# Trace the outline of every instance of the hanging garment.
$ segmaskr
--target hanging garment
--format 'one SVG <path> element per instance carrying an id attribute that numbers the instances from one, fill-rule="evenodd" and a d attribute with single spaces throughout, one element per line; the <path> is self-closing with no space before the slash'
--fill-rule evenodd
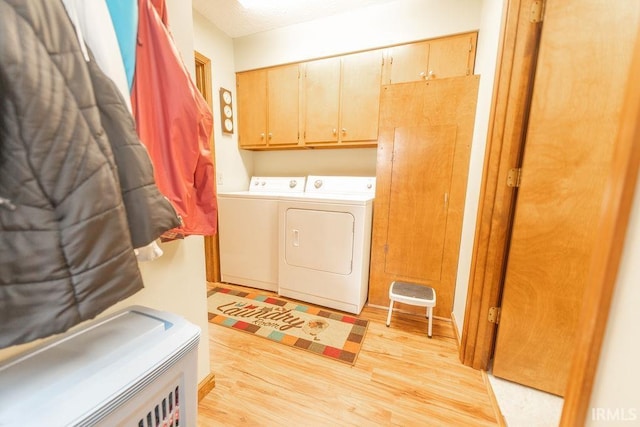
<path id="1" fill-rule="evenodd" d="M 132 88 L 135 69 L 136 41 L 137 37 L 138 17 L 138 7 L 137 0 L 106 0 L 109 11 L 119 45 L 120 52 L 124 66 L 129 90 Z"/>
<path id="2" fill-rule="evenodd" d="M 143 285 L 134 252 L 117 169 L 129 164 L 117 164 L 120 155 L 115 155 L 100 118 L 113 106 L 100 94 L 101 104 L 96 101 L 92 78 L 104 79 L 121 112 L 127 111 L 114 84 L 103 75 L 91 74 L 69 19 L 61 2 L 46 0 L 0 0 L 0 75 L 4 78 L 1 102 L 0 165 L 0 349 L 64 331 L 82 321 L 92 318 L 110 306 L 142 289 Z M 140 183 L 151 182 L 151 172 L 136 164 Z M 174 213 L 171 220 L 164 217 L 165 227 L 174 226 L 176 217 Z M 130 149 L 124 141 L 112 146 L 126 151 Z M 156 238 L 162 227 L 149 234 L 149 238 Z M 143 151 L 132 149 L 133 156 L 139 156 Z"/>
<path id="3" fill-rule="evenodd" d="M 134 248 L 142 248 L 155 241 L 163 233 L 180 225 L 180 220 L 176 211 L 166 197 L 161 194 L 154 181 L 153 167 L 146 149 L 140 142 L 137 135 L 133 118 L 126 109 L 119 92 L 113 83 L 101 70 L 94 61 L 89 61 L 88 68 L 103 128 L 108 138 L 115 161 L 121 192 L 127 215 L 132 244 Z M 155 245 L 142 251 L 149 260 L 154 258 L 147 252 L 159 250 Z M 153 255 L 159 256 L 161 252 Z"/>
<path id="4" fill-rule="evenodd" d="M 118 165 L 130 159 L 146 159 L 148 155 L 140 144 L 124 144 L 132 140 L 137 141 L 133 120 L 130 115 L 117 110 L 123 101 L 131 114 L 130 92 L 124 65 L 111 17 L 105 0 L 62 0 L 66 10 L 75 28 L 81 48 L 87 61 L 90 61 L 85 42 L 92 51 L 92 60 L 98 64 L 103 72 L 114 82 L 121 94 L 121 102 L 117 97 L 109 99 L 104 105 L 113 106 L 107 111 L 101 110 L 103 120 L 111 124 L 111 134 L 107 128 L 110 141 L 122 147 L 128 146 L 129 150 L 117 150 L 112 146 L 115 156 L 121 155 L 117 160 Z M 123 194 L 130 224 L 148 205 L 138 202 L 139 198 L 134 194 L 143 189 L 152 188 L 157 191 L 155 185 L 139 188 L 137 181 L 133 187 L 126 178 L 139 172 L 132 169 L 136 162 L 130 163 L 118 169 L 120 180 L 125 179 Z M 150 261 L 162 255 L 162 250 L 155 241 L 148 243 L 148 247 L 142 247 L 141 240 L 147 240 L 150 231 L 138 226 L 132 226 L 132 240 L 136 249 L 135 253 L 139 261 Z M 150 220 L 145 223 L 157 227 L 163 227 L 163 224 L 155 220 L 163 215 L 165 211 L 147 212 Z M 138 157 L 132 155 L 132 150 L 144 150 Z M 109 86 L 103 82 L 98 87 Z M 150 165 L 143 165 L 151 170 Z M 91 70 L 94 64 L 89 64 Z"/>
<path id="5" fill-rule="evenodd" d="M 191 79 L 169 33 L 156 9 L 150 0 L 139 0 L 138 46 L 136 56 L 136 70 L 132 94 L 132 103 L 138 131 L 141 141 L 147 147 L 155 169 L 156 182 L 161 191 L 170 199 L 183 221 L 183 225 L 174 231 L 184 234 L 212 235 L 216 233 L 217 211 L 214 181 L 214 168 L 209 144 L 212 128 L 212 113 Z M 163 11 L 164 0 L 156 0 Z"/>
<path id="6" fill-rule="evenodd" d="M 91 49 L 93 56 L 104 73 L 112 79 L 121 93 L 127 107 L 131 112 L 130 93 L 124 66 L 117 38 L 105 0 L 62 0 L 66 10 L 76 30 L 80 45 L 87 61 L 89 60 L 84 43 Z"/>

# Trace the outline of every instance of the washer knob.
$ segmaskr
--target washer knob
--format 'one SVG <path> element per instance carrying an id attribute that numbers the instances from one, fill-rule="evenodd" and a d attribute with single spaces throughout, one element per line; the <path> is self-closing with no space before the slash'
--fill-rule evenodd
<path id="1" fill-rule="evenodd" d="M 314 187 L 317 189 L 319 189 L 323 184 L 322 180 L 316 180 L 314 183 Z"/>
<path id="2" fill-rule="evenodd" d="M 294 188 L 297 186 L 297 180 L 294 179 L 289 182 L 289 187 L 293 189 Z"/>

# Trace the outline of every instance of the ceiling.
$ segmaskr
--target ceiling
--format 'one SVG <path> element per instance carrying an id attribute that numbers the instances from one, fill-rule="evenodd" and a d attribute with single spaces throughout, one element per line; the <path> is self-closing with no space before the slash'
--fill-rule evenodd
<path id="1" fill-rule="evenodd" d="M 282 6 L 270 8 L 262 7 L 254 9 L 246 9 L 236 0 L 192 0 L 194 9 L 204 16 L 223 32 L 232 38 L 240 37 L 285 26 L 313 20 L 369 6 L 390 2 L 396 0 L 282 0 Z"/>

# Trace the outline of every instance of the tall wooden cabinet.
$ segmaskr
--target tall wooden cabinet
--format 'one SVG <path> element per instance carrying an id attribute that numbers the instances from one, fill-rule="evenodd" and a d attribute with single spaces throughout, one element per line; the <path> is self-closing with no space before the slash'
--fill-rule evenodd
<path id="1" fill-rule="evenodd" d="M 434 315 L 449 318 L 452 310 L 471 144 L 476 105 L 479 75 L 382 86 L 380 125 L 378 144 L 376 193 L 374 208 L 369 296 L 369 304 L 387 306 L 389 285 L 394 280 L 403 280 L 430 286 L 436 290 L 437 302 Z M 407 311 L 423 313 L 423 309 L 406 306 Z"/>
<path id="2" fill-rule="evenodd" d="M 304 69 L 303 91 L 304 101 L 304 145 L 332 143 L 351 144 L 349 143 L 376 142 L 378 133 L 379 100 L 381 85 L 383 55 L 381 50 L 377 50 L 307 62 L 303 65 Z"/>
<path id="3" fill-rule="evenodd" d="M 241 148 L 260 148 L 298 145 L 299 137 L 299 69 L 298 64 L 283 66 L 237 73 L 236 78 L 238 106 L 238 143 Z"/>

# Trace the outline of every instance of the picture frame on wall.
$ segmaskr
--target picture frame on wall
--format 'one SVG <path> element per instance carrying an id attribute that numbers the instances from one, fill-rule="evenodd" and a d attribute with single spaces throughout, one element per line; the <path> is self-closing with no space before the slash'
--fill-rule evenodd
<path id="1" fill-rule="evenodd" d="M 221 87 L 219 92 L 220 104 L 221 117 L 222 131 L 223 133 L 232 134 L 234 133 L 234 122 L 233 118 L 234 114 L 232 102 L 232 94 L 230 90 Z"/>

